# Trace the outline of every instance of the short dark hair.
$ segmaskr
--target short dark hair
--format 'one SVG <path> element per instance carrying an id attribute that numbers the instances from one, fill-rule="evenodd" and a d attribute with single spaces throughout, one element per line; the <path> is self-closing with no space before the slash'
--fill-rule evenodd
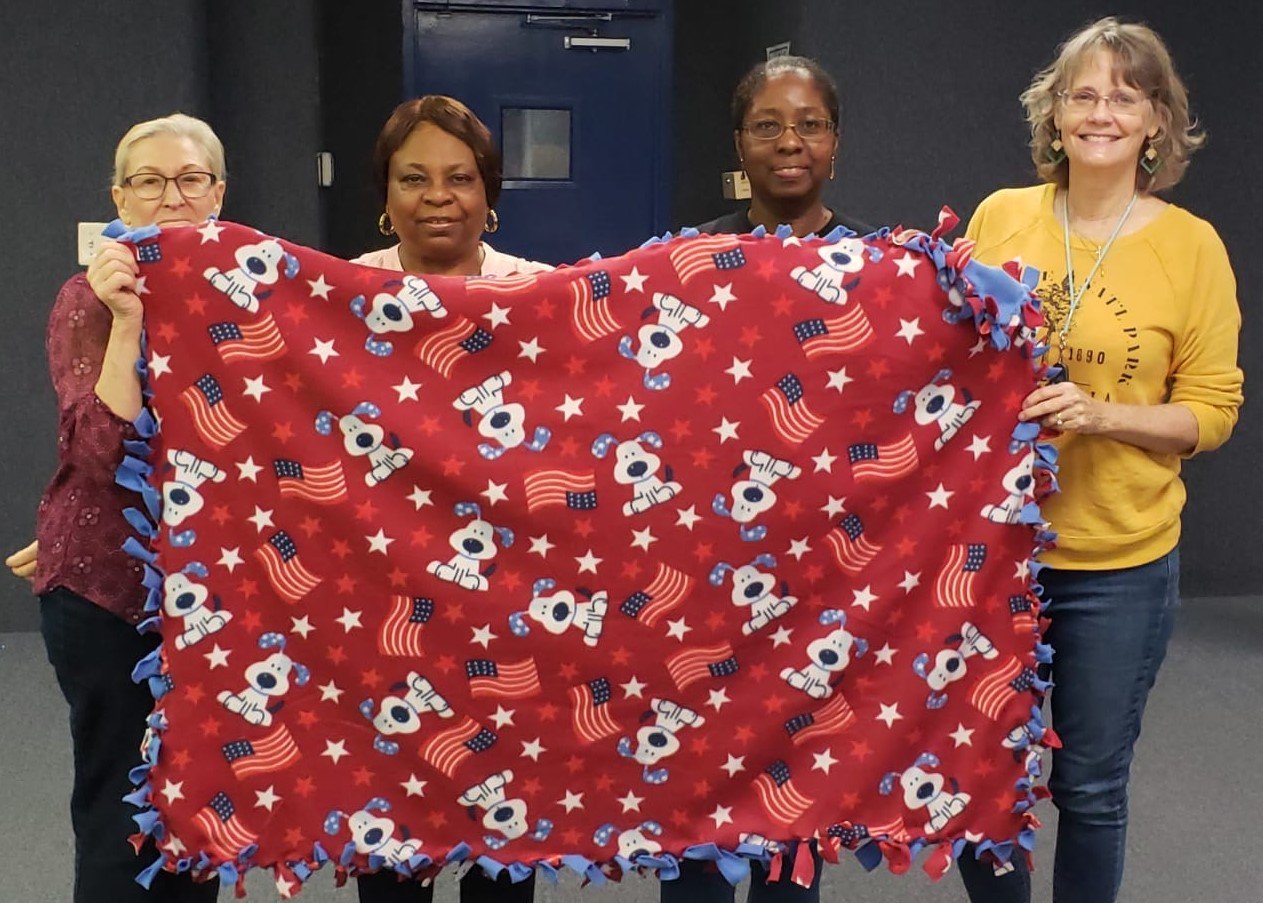
<path id="1" fill-rule="evenodd" d="M 797 74 L 811 79 L 822 94 L 836 129 L 840 120 L 840 108 L 837 88 L 835 82 L 819 63 L 812 59 L 799 56 L 787 55 L 774 58 L 757 64 L 748 71 L 737 84 L 732 97 L 731 108 L 734 131 L 740 131 L 752 104 L 754 96 L 772 78 L 787 74 Z"/>
<path id="2" fill-rule="evenodd" d="M 428 95 L 403 102 L 397 106 L 384 125 L 376 140 L 372 160 L 374 180 L 384 203 L 387 191 L 390 160 L 416 128 L 425 123 L 431 123 L 465 143 L 472 151 L 483 182 L 488 206 L 493 208 L 500 195 L 502 184 L 502 169 L 501 156 L 486 125 L 461 101 L 445 95 Z"/>

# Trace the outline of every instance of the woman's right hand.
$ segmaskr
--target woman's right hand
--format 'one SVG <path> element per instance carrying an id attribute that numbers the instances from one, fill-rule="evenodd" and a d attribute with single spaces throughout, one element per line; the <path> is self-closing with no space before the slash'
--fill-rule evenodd
<path id="1" fill-rule="evenodd" d="M 137 291 L 139 268 L 130 247 L 115 241 L 104 241 L 87 270 L 87 280 L 94 293 L 109 308 L 115 319 L 133 319 L 139 323 L 143 311 L 142 304 Z"/>
<path id="2" fill-rule="evenodd" d="M 38 543 L 37 539 L 24 548 L 13 553 L 5 559 L 5 563 L 17 577 L 29 580 L 34 579 L 38 553 Z"/>

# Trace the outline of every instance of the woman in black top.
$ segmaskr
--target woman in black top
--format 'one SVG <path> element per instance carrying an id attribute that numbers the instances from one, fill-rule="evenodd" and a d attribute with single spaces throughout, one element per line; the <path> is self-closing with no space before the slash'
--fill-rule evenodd
<path id="1" fill-rule="evenodd" d="M 780 224 L 789 224 L 795 235 L 826 234 L 841 225 L 863 235 L 873 230 L 867 224 L 845 217 L 823 205 L 821 196 L 825 183 L 835 178 L 839 133 L 839 104 L 836 86 L 830 76 L 812 59 L 785 55 L 754 66 L 738 83 L 732 99 L 734 142 L 740 162 L 748 177 L 752 196 L 750 208 L 728 214 L 696 227 L 704 233 L 745 233 L 762 224 L 770 231 Z"/>

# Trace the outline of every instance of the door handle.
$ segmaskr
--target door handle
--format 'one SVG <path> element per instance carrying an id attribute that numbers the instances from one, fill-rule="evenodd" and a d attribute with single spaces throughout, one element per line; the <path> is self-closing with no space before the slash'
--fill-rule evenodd
<path id="1" fill-rule="evenodd" d="M 631 49 L 631 39 L 626 37 L 603 37 L 566 35 L 564 39 L 564 48 L 568 50 L 589 50 L 593 52 L 604 51 L 626 51 Z"/>

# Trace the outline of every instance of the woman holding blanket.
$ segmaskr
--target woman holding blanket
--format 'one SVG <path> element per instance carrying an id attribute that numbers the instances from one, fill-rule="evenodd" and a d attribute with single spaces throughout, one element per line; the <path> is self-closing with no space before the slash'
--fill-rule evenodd
<path id="1" fill-rule="evenodd" d="M 1054 649 L 1052 719 L 1065 747 L 1054 753 L 1050 785 L 1060 816 L 1054 872 L 1054 897 L 1061 903 L 1108 903 L 1116 898 L 1123 876 L 1129 768 L 1145 704 L 1166 650 L 1178 601 L 1180 515 L 1186 493 L 1179 476 L 1182 459 L 1223 444 L 1236 422 L 1243 380 L 1236 363 L 1240 319 L 1234 278 L 1224 246 L 1210 224 L 1157 196 L 1178 182 L 1203 138 L 1190 121 L 1186 91 L 1159 36 L 1145 26 L 1104 18 L 1070 38 L 1022 96 L 1032 134 L 1031 149 L 1044 185 L 995 193 L 982 203 L 969 226 L 975 257 L 993 265 L 1016 258 L 1040 271 L 1038 291 L 1049 323 L 1048 362 L 1065 367 L 1065 375 L 1028 395 L 1020 416 L 1052 432 L 1059 455 L 1061 492 L 1045 501 L 1044 514 L 1058 535 L 1057 547 L 1044 555 L 1040 576 L 1050 624 L 1046 637 Z M 973 903 L 1028 902 L 1031 888 L 1023 862 L 1003 877 L 967 853 L 959 863 Z"/>
<path id="2" fill-rule="evenodd" d="M 378 225 L 383 235 L 398 235 L 400 244 L 356 258 L 354 263 L 424 275 L 507 276 L 551 270 L 550 266 L 501 253 L 480 240 L 483 232 L 494 232 L 499 224 L 493 208 L 501 188 L 501 159 L 487 127 L 459 100 L 434 94 L 405 102 L 397 107 L 380 132 L 374 151 L 374 176 L 385 206 Z M 358 878 L 359 899 L 364 903 L 427 903 L 433 897 L 433 885 L 401 880 L 388 870 Z M 460 899 L 466 903 L 489 901 L 532 901 L 535 877 L 512 884 L 507 873 L 492 881 L 476 864 L 461 879 Z"/>
<path id="3" fill-rule="evenodd" d="M 132 531 L 121 512 L 134 504 L 134 493 L 115 484 L 115 472 L 124 456 L 123 442 L 139 438 L 132 424 L 143 408 L 136 364 L 141 355 L 142 309 L 137 265 L 130 248 L 106 241 L 87 271 L 65 282 L 52 308 L 46 339 L 49 366 L 59 405 L 58 466 L 37 510 L 38 557 L 33 583 L 40 600 L 41 628 L 49 659 L 69 707 L 75 771 L 70 810 L 75 838 L 75 903 L 215 900 L 219 882 L 195 884 L 187 876 L 159 872 L 149 892 L 135 881 L 137 873 L 155 858 L 155 851 L 142 849 L 139 859 L 127 840 L 136 830 L 132 806 L 122 798 L 133 789 L 127 772 L 139 762 L 139 748 L 154 701 L 147 687 L 130 681 L 131 668 L 157 645 L 157 635 L 136 633 L 145 599 L 140 563 L 120 548 Z M 117 145 L 112 194 L 121 222 L 128 228 L 198 224 L 219 211 L 225 191 L 224 150 L 208 124 L 180 113 L 134 125 Z"/>

